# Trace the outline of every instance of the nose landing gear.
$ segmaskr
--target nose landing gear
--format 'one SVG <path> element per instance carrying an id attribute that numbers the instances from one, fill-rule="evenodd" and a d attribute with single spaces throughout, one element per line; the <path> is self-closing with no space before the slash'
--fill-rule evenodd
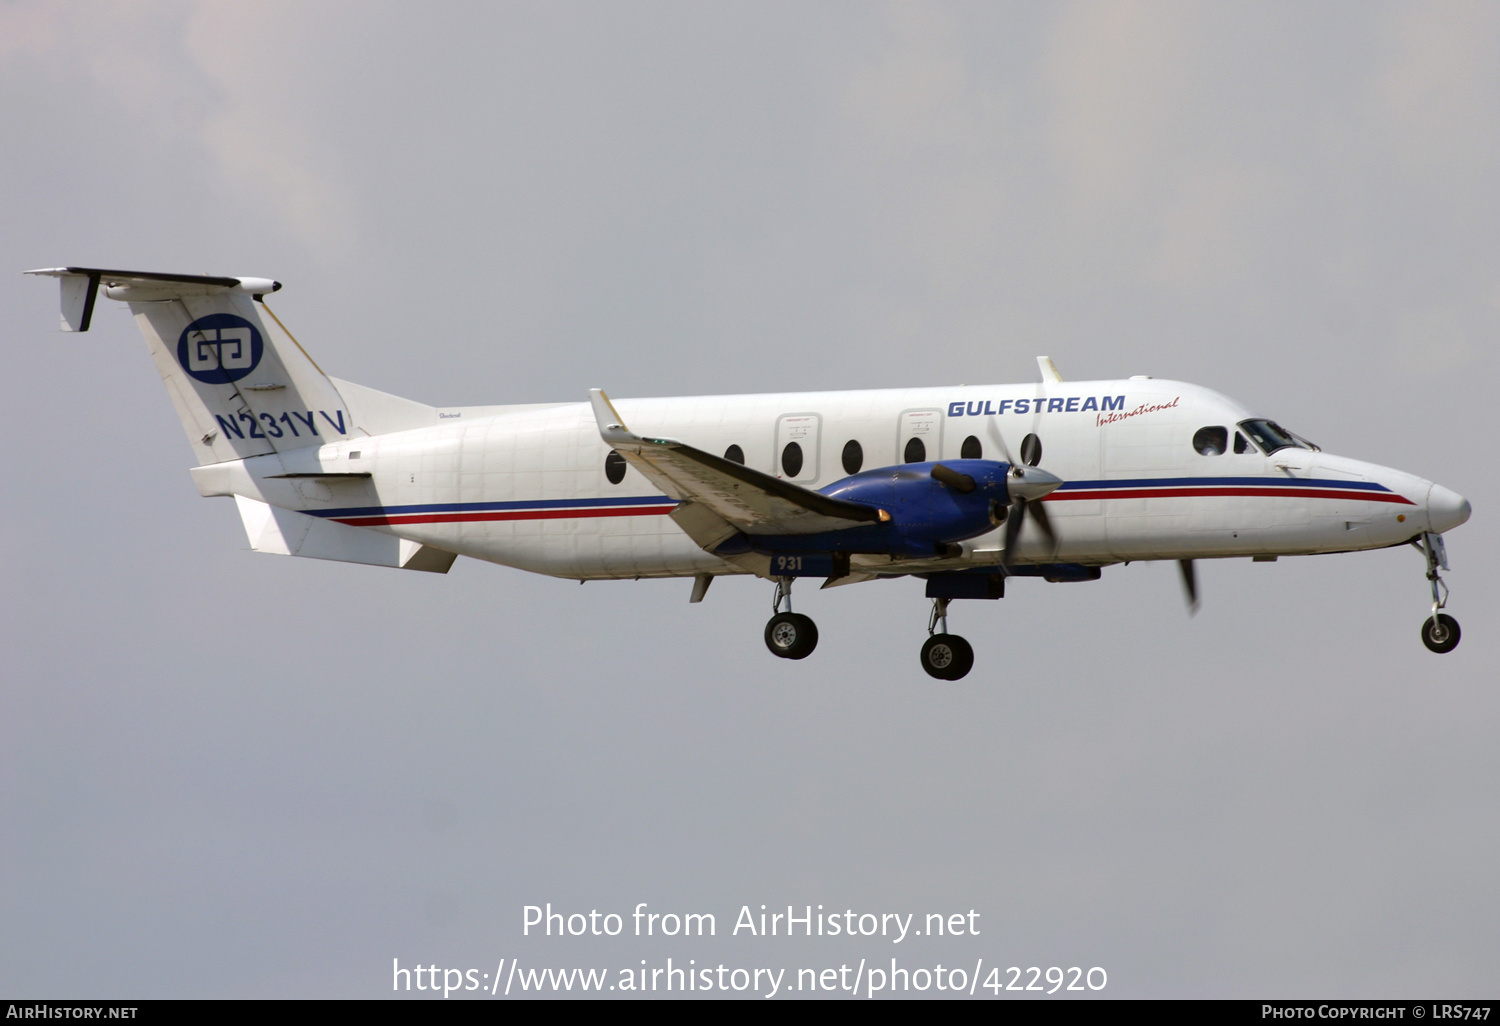
<path id="1" fill-rule="evenodd" d="M 921 667 L 931 676 L 941 680 L 956 681 L 964 677 L 972 668 L 974 657 L 972 647 L 964 638 L 947 633 L 946 615 L 949 599 L 936 597 L 933 602 L 933 607 L 928 626 L 929 638 L 923 643 L 920 654 Z"/>
<path id="2" fill-rule="evenodd" d="M 792 612 L 790 594 L 793 577 L 778 577 L 776 581 L 776 588 L 773 599 L 773 616 L 766 625 L 764 636 L 765 643 L 772 654 L 782 658 L 801 659 L 811 654 L 817 644 L 818 632 L 815 624 L 810 617 Z M 780 611 L 784 601 L 787 610 Z"/>
<path id="3" fill-rule="evenodd" d="M 1422 641 L 1430 651 L 1440 654 L 1451 652 L 1459 644 L 1461 633 L 1457 620 L 1441 611 L 1445 606 L 1450 592 L 1438 573 L 1439 568 L 1449 570 L 1444 543 L 1441 534 L 1423 533 L 1420 543 L 1414 540 L 1412 544 L 1425 554 L 1427 566 L 1426 576 L 1430 583 L 1432 597 L 1431 616 L 1422 626 Z"/>

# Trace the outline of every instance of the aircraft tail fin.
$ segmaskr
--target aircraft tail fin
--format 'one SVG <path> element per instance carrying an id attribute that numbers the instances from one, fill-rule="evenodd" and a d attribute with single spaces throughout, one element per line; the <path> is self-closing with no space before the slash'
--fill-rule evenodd
<path id="1" fill-rule="evenodd" d="M 201 466 L 340 440 L 357 432 L 350 412 L 338 389 L 264 303 L 264 296 L 282 287 L 271 279 L 219 277 L 67 267 L 27 271 L 60 279 L 63 331 L 87 331 L 101 287 L 106 297 L 129 303 Z"/>

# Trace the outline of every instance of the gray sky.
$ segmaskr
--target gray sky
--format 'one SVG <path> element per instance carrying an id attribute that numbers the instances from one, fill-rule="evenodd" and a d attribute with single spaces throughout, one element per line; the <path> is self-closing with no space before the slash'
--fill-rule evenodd
<path id="1" fill-rule="evenodd" d="M 1500 984 L 1496 542 L 1492 411 L 1500 302 L 1500 8 L 1492 4 L 197 4 L 0 3 L 0 290 L 9 341 L 0 410 L 10 443 L 0 517 L 0 993 L 11 996 L 383 996 L 392 963 L 638 966 L 640 959 L 819 968 L 861 958 L 1107 968 L 1111 996 L 1478 996 Z M 724 579 L 695 607 L 686 581 L 574 585 L 466 560 L 445 577 L 252 554 L 231 503 L 196 496 L 182 433 L 125 309 L 109 303 L 87 336 L 58 334 L 55 286 L 18 272 L 64 263 L 278 277 L 277 312 L 330 373 L 435 404 L 583 399 L 591 385 L 625 396 L 1034 380 L 1038 352 L 1072 379 L 1150 373 L 1216 387 L 1338 453 L 1414 471 L 1466 494 L 1477 512 L 1448 542 L 1462 647 L 1440 659 L 1417 639 L 1427 602 L 1420 558 L 1410 550 L 1199 566 L 1204 610 L 1189 620 L 1170 563 L 1116 567 L 1088 586 L 1019 581 L 1002 602 L 955 605 L 953 627 L 974 642 L 978 668 L 958 686 L 930 682 L 916 665 L 928 604 L 911 580 L 804 595 L 823 640 L 806 662 L 777 662 L 761 644 L 770 586 Z M 885 912 L 981 911 L 981 937 L 905 943 L 724 937 L 742 904 Z M 722 936 L 703 941 L 522 939 L 521 906 L 549 901 L 566 910 L 715 912 Z"/>

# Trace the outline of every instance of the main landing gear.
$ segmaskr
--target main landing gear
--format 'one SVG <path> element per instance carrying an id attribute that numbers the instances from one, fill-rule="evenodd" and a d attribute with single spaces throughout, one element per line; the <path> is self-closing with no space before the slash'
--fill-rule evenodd
<path id="1" fill-rule="evenodd" d="M 921 667 L 931 676 L 941 680 L 956 681 L 964 677 L 973 666 L 974 654 L 971 646 L 964 638 L 947 633 L 947 609 L 950 599 L 937 597 L 934 601 L 928 625 L 929 637 L 922 645 L 920 655 Z"/>
<path id="2" fill-rule="evenodd" d="M 790 594 L 793 577 L 778 577 L 776 581 L 776 588 L 773 600 L 773 616 L 766 625 L 764 637 L 768 649 L 779 658 L 802 659 L 812 653 L 818 641 L 818 633 L 815 623 L 810 617 L 792 612 Z M 784 602 L 786 607 L 785 611 L 780 610 Z"/>
<path id="3" fill-rule="evenodd" d="M 971 645 L 962 637 L 947 633 L 947 610 L 950 599 L 940 598 L 934 600 L 928 626 L 929 637 L 921 647 L 920 662 L 925 672 L 936 679 L 956 681 L 966 676 L 973 667 L 974 655 Z M 811 654 L 818 643 L 818 631 L 812 618 L 792 612 L 790 595 L 793 578 L 777 577 L 773 601 L 773 615 L 766 625 L 764 639 L 770 652 L 780 658 L 801 659 Z"/>
<path id="4" fill-rule="evenodd" d="M 1446 605 L 1449 592 L 1437 570 L 1449 570 L 1444 543 L 1441 534 L 1424 533 L 1420 542 L 1414 540 L 1412 544 L 1425 554 L 1427 566 L 1426 576 L 1430 583 L 1432 599 L 1431 616 L 1422 626 L 1422 641 L 1431 652 L 1442 654 L 1450 652 L 1459 644 L 1461 633 L 1458 622 L 1446 613 L 1440 612 Z"/>

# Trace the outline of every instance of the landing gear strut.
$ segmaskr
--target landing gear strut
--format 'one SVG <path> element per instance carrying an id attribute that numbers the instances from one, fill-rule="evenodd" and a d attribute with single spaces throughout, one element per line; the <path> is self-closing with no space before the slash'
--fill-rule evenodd
<path id="1" fill-rule="evenodd" d="M 1459 643 L 1461 632 L 1457 620 L 1441 611 L 1445 606 L 1450 592 L 1437 571 L 1449 569 L 1444 543 L 1441 534 L 1424 533 L 1420 541 L 1411 543 L 1425 554 L 1427 566 L 1426 576 L 1430 583 L 1432 597 L 1431 616 L 1422 626 L 1422 641 L 1431 652 L 1442 654 L 1452 651 Z"/>
<path id="2" fill-rule="evenodd" d="M 764 636 L 765 642 L 771 653 L 781 658 L 802 659 L 812 653 L 818 641 L 818 630 L 810 617 L 792 612 L 790 594 L 793 577 L 777 577 L 773 601 L 773 616 L 766 625 Z M 781 609 L 783 602 L 786 607 L 785 612 Z"/>
<path id="3" fill-rule="evenodd" d="M 947 633 L 947 609 L 950 599 L 937 597 L 934 601 L 928 627 L 929 637 L 922 646 L 920 654 L 921 666 L 931 676 L 941 680 L 956 681 L 964 677 L 972 668 L 974 657 L 972 647 L 964 638 Z"/>

